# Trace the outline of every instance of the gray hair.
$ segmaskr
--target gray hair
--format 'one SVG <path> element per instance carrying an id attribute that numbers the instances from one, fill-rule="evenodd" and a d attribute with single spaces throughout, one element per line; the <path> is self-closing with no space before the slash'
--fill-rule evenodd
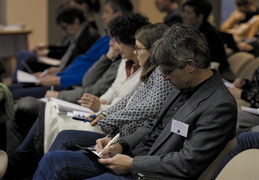
<path id="1" fill-rule="evenodd" d="M 162 38 L 155 42 L 151 50 L 151 57 L 150 55 L 151 60 L 158 65 L 165 65 L 165 66 L 181 68 L 185 67 L 187 59 L 191 59 L 195 61 L 197 67 L 202 68 L 207 68 L 210 64 L 210 56 L 209 47 L 205 37 L 198 29 L 194 27 L 181 24 L 175 24 L 169 28 L 164 34 Z"/>

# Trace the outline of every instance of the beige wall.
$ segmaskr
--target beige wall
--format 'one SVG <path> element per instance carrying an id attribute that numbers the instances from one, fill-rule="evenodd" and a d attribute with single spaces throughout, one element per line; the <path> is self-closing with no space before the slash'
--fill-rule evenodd
<path id="1" fill-rule="evenodd" d="M 48 33 L 47 31 L 48 27 L 48 22 L 47 9 L 48 1 L 46 0 L 6 0 L 6 11 L 5 22 L 6 24 L 11 23 L 21 23 L 32 29 L 33 33 L 29 36 L 30 44 L 30 45 L 34 44 L 38 42 L 45 42 L 47 41 Z"/>
<path id="2" fill-rule="evenodd" d="M 155 0 L 132 0 L 132 2 L 134 5 L 136 11 L 141 13 L 149 18 L 150 22 L 154 23 L 163 22 L 163 17 L 164 19 L 165 14 L 161 13 L 156 9 L 155 4 Z"/>
<path id="3" fill-rule="evenodd" d="M 0 7 L 0 10 L 4 8 L 5 14 L 5 20 L 2 19 L 1 21 L 7 23 L 15 23 L 19 22 L 24 24 L 32 29 L 33 33 L 29 36 L 30 44 L 32 45 L 39 42 L 45 42 L 56 43 L 62 38 L 62 31 L 58 28 L 53 20 L 55 18 L 55 14 L 53 12 L 56 7 L 59 0 L 0 0 L 2 5 L 7 7 Z M 148 17 L 152 23 L 162 22 L 165 15 L 159 12 L 156 8 L 154 4 L 155 0 L 131 0 L 134 5 L 136 11 L 142 13 Z M 100 15 L 96 15 L 99 19 L 100 22 Z M 98 25 L 102 24 L 98 21 Z M 100 30 L 102 33 L 102 25 Z M 209 0 L 213 2 L 215 0 Z"/>

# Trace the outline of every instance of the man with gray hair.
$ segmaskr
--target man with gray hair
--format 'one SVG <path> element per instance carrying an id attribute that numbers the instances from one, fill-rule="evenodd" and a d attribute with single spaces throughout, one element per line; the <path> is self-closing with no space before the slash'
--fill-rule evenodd
<path id="1" fill-rule="evenodd" d="M 81 152 L 61 151 L 50 151 L 42 159 L 34 176 L 35 179 L 50 179 L 55 176 L 61 179 L 67 178 L 72 180 L 75 177 L 79 179 L 89 178 L 94 179 L 149 179 L 196 179 L 210 164 L 235 135 L 235 127 L 237 115 L 237 109 L 235 100 L 222 81 L 222 78 L 218 72 L 209 68 L 210 61 L 208 45 L 203 35 L 194 27 L 179 24 L 175 24 L 166 32 L 163 37 L 154 44 L 151 55 L 154 61 L 160 66 L 162 74 L 164 80 L 171 82 L 175 87 L 166 99 L 159 114 L 153 122 L 139 129 L 133 134 L 121 139 L 107 147 L 106 145 L 111 141 L 108 137 L 98 139 L 95 148 L 102 158 L 98 159 L 89 154 L 85 154 Z"/>

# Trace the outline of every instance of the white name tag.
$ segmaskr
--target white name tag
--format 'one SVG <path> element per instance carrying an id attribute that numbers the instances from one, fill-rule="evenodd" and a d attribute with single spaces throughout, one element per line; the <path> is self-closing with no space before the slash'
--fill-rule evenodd
<path id="1" fill-rule="evenodd" d="M 172 132 L 176 134 L 180 135 L 184 137 L 187 137 L 188 133 L 188 131 L 189 125 L 185 123 L 172 119 L 171 133 Z"/>

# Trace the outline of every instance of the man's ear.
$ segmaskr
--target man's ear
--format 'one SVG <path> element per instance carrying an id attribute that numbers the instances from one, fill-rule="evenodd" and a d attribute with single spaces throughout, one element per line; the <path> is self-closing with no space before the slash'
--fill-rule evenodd
<path id="1" fill-rule="evenodd" d="M 192 72 L 196 67 L 196 62 L 195 61 L 191 59 L 187 59 L 186 64 L 187 62 L 186 67 L 189 72 Z"/>
<path id="2" fill-rule="evenodd" d="M 204 15 L 203 14 L 199 14 L 198 17 L 200 23 L 202 23 L 204 18 Z"/>

